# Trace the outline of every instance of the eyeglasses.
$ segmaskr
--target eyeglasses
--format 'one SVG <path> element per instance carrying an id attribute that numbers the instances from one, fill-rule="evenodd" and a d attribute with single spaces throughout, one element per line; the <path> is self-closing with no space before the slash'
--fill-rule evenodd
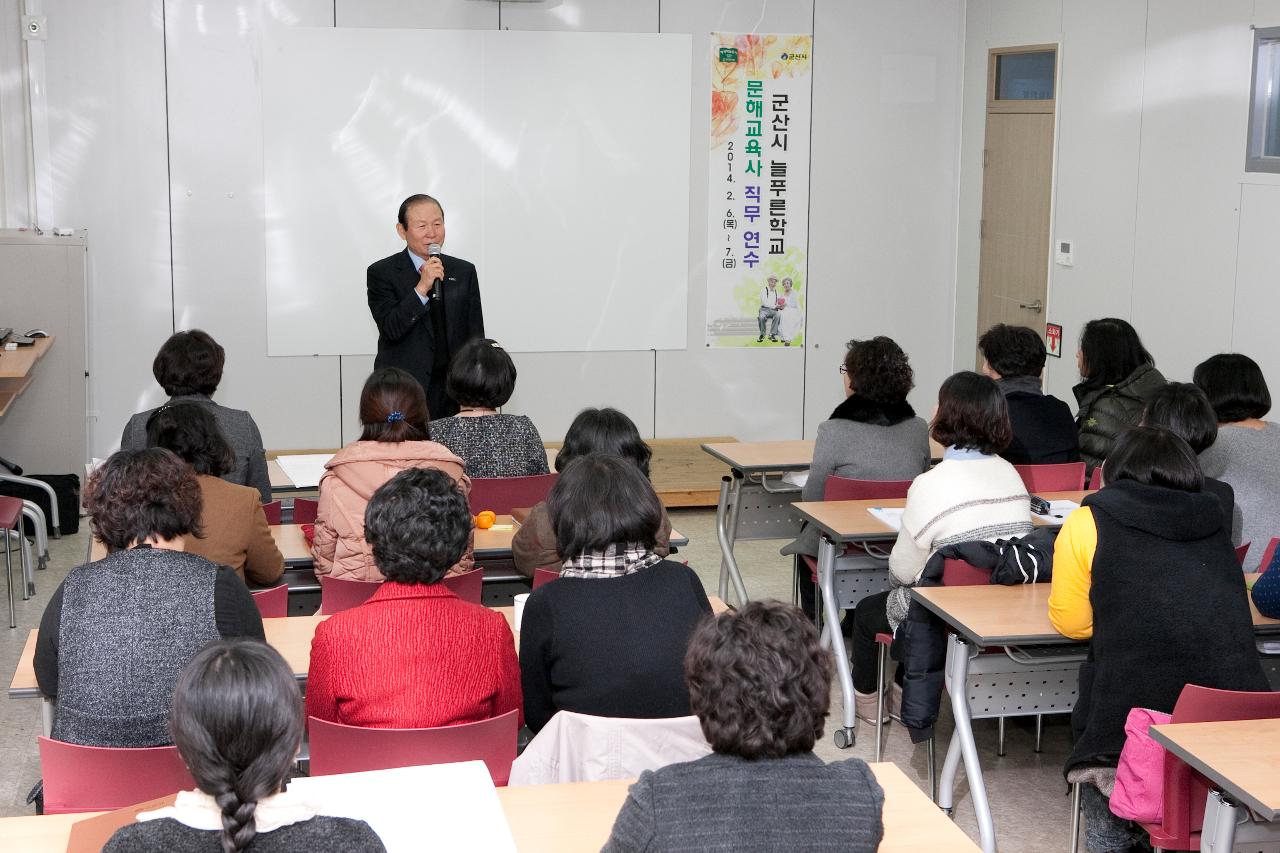
<path id="1" fill-rule="evenodd" d="M 838 369 L 840 374 L 848 374 L 848 368 L 842 364 Z"/>

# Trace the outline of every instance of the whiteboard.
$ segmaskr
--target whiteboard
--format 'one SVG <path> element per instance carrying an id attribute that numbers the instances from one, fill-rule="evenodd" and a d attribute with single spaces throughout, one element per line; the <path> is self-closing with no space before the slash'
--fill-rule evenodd
<path id="1" fill-rule="evenodd" d="M 262 75 L 268 351 L 270 355 L 373 354 L 378 336 L 367 307 L 365 270 L 370 263 L 404 248 L 395 231 L 396 210 L 405 196 L 423 191 L 441 199 L 446 215 L 446 252 L 477 264 L 487 334 L 511 350 L 522 352 L 685 349 L 687 326 L 691 36 L 680 34 L 411 30 L 289 27 L 265 35 Z"/>

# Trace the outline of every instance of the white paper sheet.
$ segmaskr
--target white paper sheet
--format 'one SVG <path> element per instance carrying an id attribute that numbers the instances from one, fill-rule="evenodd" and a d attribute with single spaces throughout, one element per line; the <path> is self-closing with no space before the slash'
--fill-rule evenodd
<path id="1" fill-rule="evenodd" d="M 324 473 L 324 465 L 332 458 L 332 454 L 286 454 L 276 457 L 276 461 L 293 482 L 295 487 L 302 488 L 313 488 L 318 486 L 320 480 Z"/>
<path id="2" fill-rule="evenodd" d="M 488 770 L 482 760 L 296 779 L 290 782 L 289 789 L 303 795 L 319 814 L 364 820 L 376 831 L 389 852 L 433 850 L 470 850 L 515 853 L 516 846 Z M 429 838 L 424 837 L 424 828 L 429 828 Z"/>
<path id="3" fill-rule="evenodd" d="M 901 528 L 903 512 L 903 508 L 882 508 L 878 507 L 868 509 L 868 512 L 883 523 L 898 532 Z"/>
<path id="4" fill-rule="evenodd" d="M 1040 517 L 1048 519 L 1065 520 L 1066 516 L 1075 510 L 1080 508 L 1080 504 L 1069 500 L 1054 500 L 1050 502 L 1050 509 L 1048 515 Z"/>

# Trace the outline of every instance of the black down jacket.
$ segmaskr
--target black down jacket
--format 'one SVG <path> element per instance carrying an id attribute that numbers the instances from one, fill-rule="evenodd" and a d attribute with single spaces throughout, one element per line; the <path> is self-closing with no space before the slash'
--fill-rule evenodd
<path id="1" fill-rule="evenodd" d="M 890 655 L 904 668 L 901 721 L 910 732 L 913 744 L 931 739 L 941 703 L 947 645 L 946 624 L 914 598 L 910 604 L 906 619 L 897 627 Z M 1026 537 L 993 542 L 977 541 L 945 546 L 930 556 L 917 586 L 941 586 L 945 558 L 961 559 L 976 567 L 991 571 L 990 583 L 1006 585 L 1049 582 L 1051 578 L 1053 546 L 1057 530 L 1038 528 Z"/>

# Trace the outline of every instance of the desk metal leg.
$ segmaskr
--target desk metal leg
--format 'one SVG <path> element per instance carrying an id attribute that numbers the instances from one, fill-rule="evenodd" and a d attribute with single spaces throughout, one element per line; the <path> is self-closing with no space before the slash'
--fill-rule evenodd
<path id="1" fill-rule="evenodd" d="M 955 777 L 955 743 L 959 743 L 959 751 L 963 759 L 980 834 L 981 846 L 985 853 L 996 853 L 997 849 L 993 822 L 973 733 L 966 691 L 970 647 L 957 637 L 951 637 L 946 664 L 950 682 L 950 694 L 955 725 L 955 730 L 943 771 L 943 782 L 939 805 L 951 808 Z"/>
<path id="2" fill-rule="evenodd" d="M 1234 803 L 1219 791 L 1210 790 L 1207 799 L 1205 832 L 1202 832 L 1202 840 L 1201 849 L 1202 853 L 1231 853 L 1234 845 L 1238 808 Z M 1208 833 L 1208 821 L 1213 818 L 1213 834 Z"/>
<path id="3" fill-rule="evenodd" d="M 716 531 L 722 554 L 722 561 L 718 587 L 718 593 L 721 599 L 727 601 L 729 580 L 731 580 L 740 606 L 745 604 L 749 599 L 733 551 L 739 517 L 741 498 L 741 478 L 724 476 L 722 480 L 717 508 Z"/>
<path id="4" fill-rule="evenodd" d="M 959 739 L 953 735 L 949 742 L 947 752 L 942 769 L 935 800 L 938 806 L 945 811 L 948 815 L 952 815 L 954 810 L 954 792 L 957 774 L 961 759 L 961 752 Z"/>
<path id="5" fill-rule="evenodd" d="M 54 720 L 56 712 L 56 705 L 54 700 L 48 697 L 42 697 L 42 706 L 41 710 L 43 734 L 47 737 L 52 737 Z"/>
<path id="6" fill-rule="evenodd" d="M 16 617 L 13 586 L 11 549 L 12 543 L 11 535 L 9 530 L 4 530 L 5 546 L 5 554 L 8 600 L 9 602 L 10 629 L 16 628 Z"/>
<path id="7" fill-rule="evenodd" d="M 843 727 L 834 733 L 834 741 L 837 747 L 844 749 L 853 746 L 855 742 L 855 705 L 850 660 L 844 644 L 834 586 L 834 569 L 836 558 L 836 545 L 825 535 L 820 539 L 818 561 L 819 582 L 825 616 L 823 635 L 828 638 L 835 658 L 835 664 L 843 698 Z"/>

